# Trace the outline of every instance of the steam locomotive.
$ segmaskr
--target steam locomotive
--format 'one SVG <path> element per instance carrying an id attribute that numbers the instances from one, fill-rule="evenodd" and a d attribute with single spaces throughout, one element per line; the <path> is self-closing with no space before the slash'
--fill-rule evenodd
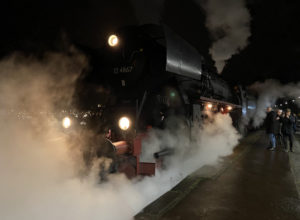
<path id="1" fill-rule="evenodd" d="M 255 104 L 254 98 L 251 97 L 239 86 L 233 88 L 209 67 L 196 49 L 166 26 L 154 25 L 144 25 L 142 26 L 132 26 L 121 28 L 108 38 L 107 45 L 99 51 L 91 56 L 91 69 L 79 79 L 77 89 L 79 108 L 89 108 L 96 112 L 87 124 L 98 134 L 95 145 L 98 149 L 94 151 L 97 157 L 109 155 L 113 161 L 112 172 L 123 172 L 129 177 L 140 175 L 154 175 L 157 163 L 140 162 L 143 140 L 151 128 L 164 128 L 167 120 L 172 116 L 185 118 L 187 128 L 196 123 L 201 123 L 201 118 L 205 109 L 232 115 L 234 126 L 241 130 L 241 120 Z M 166 149 L 154 153 L 154 157 L 159 158 L 171 152 Z"/>

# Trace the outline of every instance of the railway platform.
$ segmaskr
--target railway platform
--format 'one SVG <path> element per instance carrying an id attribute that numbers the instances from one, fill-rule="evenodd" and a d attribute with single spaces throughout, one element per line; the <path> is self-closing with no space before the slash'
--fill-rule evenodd
<path id="1" fill-rule="evenodd" d="M 274 151 L 266 150 L 267 142 L 264 131 L 257 131 L 244 138 L 236 148 L 233 154 L 225 158 L 218 166 L 212 167 L 203 167 L 191 174 L 171 190 L 149 205 L 134 218 L 139 219 L 185 220 L 196 220 L 200 219 L 209 220 L 261 219 L 268 220 L 282 219 L 291 220 L 300 219 L 300 202 L 298 193 L 300 188 L 300 148 L 296 142 L 295 153 L 286 153 L 279 147 Z M 296 135 L 296 139 L 300 139 L 300 135 Z"/>

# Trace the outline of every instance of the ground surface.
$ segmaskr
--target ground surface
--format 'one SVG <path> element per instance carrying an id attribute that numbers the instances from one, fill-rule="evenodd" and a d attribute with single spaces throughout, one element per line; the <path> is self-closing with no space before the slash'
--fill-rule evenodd
<path id="1" fill-rule="evenodd" d="M 279 148 L 275 151 L 269 151 L 265 149 L 267 142 L 263 132 L 258 132 L 259 137 L 249 146 L 247 151 L 233 162 L 229 167 L 216 178 L 204 182 L 200 184 L 173 208 L 160 218 L 165 220 L 170 219 L 178 220 L 183 219 L 187 220 L 200 219 L 210 220 L 233 219 L 300 219 L 300 204 L 295 183 L 294 176 L 291 170 L 289 159 L 289 153 L 284 152 Z M 296 157 L 299 153 L 297 148 L 293 156 Z"/>

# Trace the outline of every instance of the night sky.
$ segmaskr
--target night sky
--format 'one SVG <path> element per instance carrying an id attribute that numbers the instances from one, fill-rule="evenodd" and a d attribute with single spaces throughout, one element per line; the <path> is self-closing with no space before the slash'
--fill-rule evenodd
<path id="1" fill-rule="evenodd" d="M 73 1 L 69 0 L 63 1 L 54 0 L 50 1 L 20 1 L 12 0 L 6 3 L 1 3 L 0 11 L 1 21 L 0 52 L 1 57 L 6 56 L 16 50 L 23 51 L 28 54 L 37 54 L 49 50 L 61 50 L 64 41 L 94 49 L 100 48 L 106 41 L 107 36 L 120 26 L 129 25 L 135 25 L 154 22 L 162 22 L 166 24 L 197 48 L 202 55 L 210 62 L 211 58 L 208 52 L 212 42 L 212 37 L 205 26 L 205 12 L 193 0 L 165 0 L 164 5 L 157 11 L 151 7 L 150 3 L 134 5 L 135 0 L 117 0 L 103 1 L 99 0 Z M 299 27 L 300 15 L 299 11 L 300 1 L 258 0 L 247 0 L 247 7 L 251 15 L 251 33 L 248 46 L 238 54 L 234 55 L 227 63 L 221 75 L 228 80 L 245 84 L 250 84 L 256 81 L 271 78 L 278 79 L 283 82 L 292 82 L 300 80 L 300 32 Z"/>

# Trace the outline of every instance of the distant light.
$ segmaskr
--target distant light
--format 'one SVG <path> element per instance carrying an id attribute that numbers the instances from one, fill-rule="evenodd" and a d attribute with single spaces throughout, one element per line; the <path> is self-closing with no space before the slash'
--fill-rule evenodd
<path id="1" fill-rule="evenodd" d="M 119 41 L 117 36 L 115 35 L 111 35 L 108 39 L 108 44 L 112 47 L 113 47 L 117 46 Z"/>
<path id="2" fill-rule="evenodd" d="M 232 110 L 232 106 L 227 106 L 227 110 L 230 111 Z"/>
<path id="3" fill-rule="evenodd" d="M 84 126 L 88 124 L 84 121 L 82 121 L 81 120 L 80 125 Z"/>
<path id="4" fill-rule="evenodd" d="M 279 105 L 282 106 L 282 104 Z"/>
<path id="5" fill-rule="evenodd" d="M 175 97 L 175 92 L 171 92 L 170 95 L 171 97 Z"/>
<path id="6" fill-rule="evenodd" d="M 286 106 L 288 103 L 289 102 L 285 102 Z"/>
<path id="7" fill-rule="evenodd" d="M 247 108 L 252 110 L 256 108 L 255 106 L 248 105 Z"/>
<path id="8" fill-rule="evenodd" d="M 295 100 L 292 100 L 292 102 L 295 102 Z"/>
<path id="9" fill-rule="evenodd" d="M 243 116 L 244 115 L 248 114 L 247 113 L 247 110 L 244 106 L 242 109 Z"/>
<path id="10" fill-rule="evenodd" d="M 69 128 L 71 125 L 71 119 L 69 117 L 65 117 L 62 122 L 62 124 L 64 128 Z"/>
<path id="11" fill-rule="evenodd" d="M 209 109 L 210 109 L 214 106 L 210 103 L 209 103 L 205 106 Z"/>

